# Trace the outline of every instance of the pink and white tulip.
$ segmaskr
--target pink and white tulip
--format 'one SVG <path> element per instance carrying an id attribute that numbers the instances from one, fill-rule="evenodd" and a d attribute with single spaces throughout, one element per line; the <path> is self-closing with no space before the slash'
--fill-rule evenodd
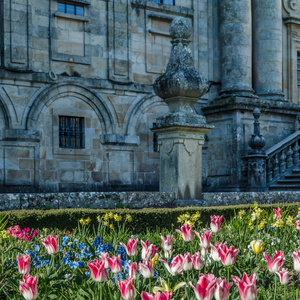
<path id="1" fill-rule="evenodd" d="M 195 233 L 198 237 L 200 240 L 200 244 L 203 248 L 208 249 L 210 245 L 211 235 L 212 237 L 212 232 L 208 231 L 204 231 L 201 237 L 198 232 L 195 232 Z"/>
<path id="2" fill-rule="evenodd" d="M 17 256 L 19 272 L 23 275 L 24 275 L 30 272 L 31 267 L 30 262 L 30 255 L 26 254 L 21 257 Z"/>
<path id="3" fill-rule="evenodd" d="M 211 245 L 211 256 L 213 260 L 217 262 L 221 261 L 221 256 L 219 254 L 219 248 L 224 246 L 223 245 L 223 244 L 219 242 L 217 241 L 215 246 L 211 244 L 210 247 Z M 225 245 L 226 245 L 226 241 L 224 244 Z"/>
<path id="4" fill-rule="evenodd" d="M 51 255 L 57 253 L 58 251 L 58 245 L 57 243 L 58 237 L 54 238 L 53 236 L 50 236 L 46 237 L 43 243 L 43 244 L 46 248 L 47 252 Z"/>
<path id="5" fill-rule="evenodd" d="M 221 222 L 223 218 L 223 216 L 219 216 L 213 215 L 215 216 L 210 216 L 211 220 L 210 227 L 212 232 L 216 233 L 220 231 L 220 228 Z"/>
<path id="6" fill-rule="evenodd" d="M 183 269 L 183 256 L 180 254 L 173 259 L 170 265 L 165 261 L 161 259 L 158 260 L 161 262 L 163 262 L 168 271 L 174 276 L 181 273 Z"/>
<path id="7" fill-rule="evenodd" d="M 132 279 L 136 279 L 136 271 L 138 270 L 138 266 L 136 262 L 133 262 L 132 265 L 128 264 L 127 264 L 129 271 L 129 277 L 134 278 Z"/>
<path id="8" fill-rule="evenodd" d="M 233 280 L 237 285 L 238 286 L 240 295 L 242 300 L 255 300 L 256 298 L 257 290 L 256 283 L 256 279 L 257 277 L 255 273 L 253 273 L 249 278 L 245 272 L 244 273 L 242 279 L 239 278 L 239 277 L 232 275 L 232 278 Z"/>
<path id="9" fill-rule="evenodd" d="M 128 244 L 127 242 L 127 246 L 123 243 L 122 242 L 120 243 L 126 250 L 128 256 L 132 257 L 136 255 L 137 255 L 138 252 L 137 247 L 138 239 L 131 239 L 133 238 L 129 239 Z"/>
<path id="10" fill-rule="evenodd" d="M 117 274 L 118 273 L 122 272 L 121 257 L 120 253 L 118 256 L 119 257 L 113 256 L 112 258 L 108 257 L 107 260 L 108 258 L 109 267 L 110 267 L 112 272 Z"/>
<path id="11" fill-rule="evenodd" d="M 155 244 L 150 244 L 149 238 L 146 242 L 141 241 L 142 248 L 142 252 L 141 254 L 142 260 L 151 260 L 155 255 L 158 251 L 159 248 L 154 245 Z"/>
<path id="12" fill-rule="evenodd" d="M 103 252 L 100 254 L 100 258 L 103 259 L 101 260 L 105 262 L 105 268 L 108 269 L 109 267 L 108 256 L 109 258 L 109 253 L 105 252 Z"/>
<path id="13" fill-rule="evenodd" d="M 295 228 L 298 230 L 300 230 L 300 221 L 299 220 L 295 222 Z"/>
<path id="14" fill-rule="evenodd" d="M 183 224 L 182 228 L 181 226 L 181 231 L 177 229 L 176 230 L 177 233 L 181 234 L 182 237 L 184 241 L 189 242 L 193 240 L 194 240 L 194 232 L 192 230 L 193 226 L 191 226 L 188 224 Z"/>
<path id="15" fill-rule="evenodd" d="M 267 267 L 270 272 L 273 273 L 279 272 L 281 269 L 283 264 L 284 252 L 282 251 L 277 252 L 275 249 L 274 256 L 273 260 L 271 260 L 270 256 L 267 255 L 265 251 L 263 254 L 263 255 L 267 261 L 268 262 Z"/>
<path id="16" fill-rule="evenodd" d="M 172 295 L 172 292 L 170 291 L 166 291 L 162 293 L 158 292 L 153 295 L 144 291 L 143 291 L 141 295 L 141 299 L 144 300 L 173 300 L 171 299 Z"/>
<path id="17" fill-rule="evenodd" d="M 162 244 L 162 246 L 165 252 L 168 252 L 172 250 L 172 243 L 174 236 L 167 235 L 166 239 L 164 236 L 161 236 Z"/>
<path id="18" fill-rule="evenodd" d="M 293 265 L 294 269 L 296 272 L 300 272 L 300 250 L 296 251 L 298 252 L 293 252 Z"/>
<path id="19" fill-rule="evenodd" d="M 98 282 L 102 282 L 106 280 L 107 276 L 107 272 L 105 268 L 105 262 L 101 259 L 97 260 L 99 261 L 95 260 L 91 263 L 87 263 L 87 265 L 91 272 L 91 275 L 94 281 Z"/>
<path id="20" fill-rule="evenodd" d="M 153 262 L 145 260 L 141 263 L 140 261 L 139 265 L 139 269 L 144 278 L 152 278 L 154 276 L 154 272 L 153 268 L 152 263 Z"/>
<path id="21" fill-rule="evenodd" d="M 188 252 L 184 254 L 182 266 L 184 271 L 189 271 L 193 269 L 193 262 L 191 256 L 192 255 Z"/>
<path id="22" fill-rule="evenodd" d="M 118 285 L 123 299 L 126 300 L 131 300 L 133 299 L 135 295 L 135 291 L 133 285 L 133 279 L 129 277 L 127 280 L 119 281 L 118 280 Z"/>
<path id="23" fill-rule="evenodd" d="M 281 212 L 282 214 L 280 207 L 276 208 L 278 209 L 273 209 L 274 213 L 277 215 L 277 220 L 280 220 L 281 218 Z"/>
<path id="24" fill-rule="evenodd" d="M 192 258 L 194 269 L 199 270 L 201 270 L 204 266 L 204 264 L 202 260 L 201 259 L 200 253 L 198 252 L 194 253 L 194 254 Z"/>
<path id="25" fill-rule="evenodd" d="M 221 246 L 220 244 L 218 251 L 221 258 L 221 261 L 224 266 L 232 266 L 235 262 L 235 257 L 239 250 L 240 249 L 234 249 L 234 248 L 232 245 L 229 249 L 226 244 L 222 244 Z"/>
<path id="26" fill-rule="evenodd" d="M 213 274 L 207 274 L 205 275 L 201 274 L 200 273 L 199 278 L 195 288 L 191 281 L 190 280 L 189 284 L 193 289 L 195 293 L 197 300 L 211 300 L 213 297 L 215 288 L 216 280 Z"/>
<path id="27" fill-rule="evenodd" d="M 289 271 L 286 269 L 282 268 L 282 270 L 278 272 L 275 273 L 279 276 L 280 279 L 280 283 L 284 285 L 288 284 L 289 282 Z"/>
<path id="28" fill-rule="evenodd" d="M 226 279 L 222 280 L 221 278 L 217 278 L 216 281 L 216 287 L 214 295 L 216 299 L 217 300 L 227 300 L 229 292 L 230 289 L 233 284 L 231 281 L 227 286 L 227 282 Z"/>
<path id="29" fill-rule="evenodd" d="M 20 281 L 19 284 L 19 289 L 23 296 L 26 300 L 35 300 L 37 297 L 38 293 L 37 288 L 37 284 L 38 280 L 37 277 L 34 277 L 29 274 L 28 274 L 24 276 L 23 277 L 23 281 Z"/>

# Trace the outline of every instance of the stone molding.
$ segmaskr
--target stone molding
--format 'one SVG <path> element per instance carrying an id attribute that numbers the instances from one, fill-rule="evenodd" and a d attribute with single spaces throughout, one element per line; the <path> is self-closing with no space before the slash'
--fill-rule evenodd
<path id="1" fill-rule="evenodd" d="M 298 13 L 298 17 L 299 19 L 300 5 L 300 1 L 298 0 L 283 0 L 283 6 L 284 8 L 290 15 L 297 16 Z"/>

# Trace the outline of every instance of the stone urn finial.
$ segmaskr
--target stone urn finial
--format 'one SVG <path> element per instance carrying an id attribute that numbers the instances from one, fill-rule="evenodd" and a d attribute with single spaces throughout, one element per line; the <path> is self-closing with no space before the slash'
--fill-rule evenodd
<path id="1" fill-rule="evenodd" d="M 254 117 L 255 121 L 254 122 L 254 133 L 250 139 L 248 143 L 250 147 L 251 147 L 253 151 L 252 153 L 256 154 L 263 153 L 262 149 L 265 145 L 266 142 L 264 137 L 261 135 L 260 130 L 260 124 L 259 120 L 261 113 L 259 109 L 257 108 L 255 108 L 252 113 Z"/>
<path id="2" fill-rule="evenodd" d="M 194 103 L 203 95 L 207 92 L 208 88 L 207 80 L 197 72 L 194 66 L 193 60 L 189 46 L 190 42 L 189 38 L 191 37 L 192 29 L 191 21 L 189 19 L 182 17 L 177 17 L 171 23 L 169 31 L 172 38 L 172 47 L 170 56 L 166 71 L 164 74 L 157 78 L 153 86 L 156 94 L 163 99 L 167 99 L 177 97 L 186 97 L 195 99 Z M 176 106 L 177 111 L 180 107 Z M 170 108 L 171 111 L 175 109 Z"/>

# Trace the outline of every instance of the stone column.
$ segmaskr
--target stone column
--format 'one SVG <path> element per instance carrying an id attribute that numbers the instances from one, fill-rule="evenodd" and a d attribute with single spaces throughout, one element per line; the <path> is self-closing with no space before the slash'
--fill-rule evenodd
<path id="1" fill-rule="evenodd" d="M 251 18 L 251 0 L 220 0 L 221 23 L 220 26 L 221 48 L 222 53 L 221 57 L 222 65 L 222 80 L 221 78 L 222 88 L 220 94 L 224 96 L 234 94 L 238 96 L 252 96 L 253 92 L 252 85 L 252 41 Z"/>
<path id="2" fill-rule="evenodd" d="M 172 48 L 169 61 L 166 72 L 156 80 L 153 86 L 156 94 L 165 100 L 169 107 L 169 113 L 156 119 L 156 127 L 151 130 L 158 134 L 158 139 L 160 146 L 160 191 L 165 192 L 175 193 L 178 199 L 200 199 L 202 188 L 202 145 L 204 142 L 204 134 L 214 127 L 206 124 L 205 117 L 196 113 L 194 105 L 201 96 L 206 92 L 208 87 L 207 80 L 196 71 L 193 64 L 193 60 L 189 46 L 192 29 L 190 20 L 181 17 L 172 20 L 170 27 L 170 34 L 172 38 Z"/>
<path id="3" fill-rule="evenodd" d="M 258 96 L 268 99 L 282 100 L 283 96 L 282 87 L 282 0 L 253 0 L 253 72 L 253 87 Z"/>

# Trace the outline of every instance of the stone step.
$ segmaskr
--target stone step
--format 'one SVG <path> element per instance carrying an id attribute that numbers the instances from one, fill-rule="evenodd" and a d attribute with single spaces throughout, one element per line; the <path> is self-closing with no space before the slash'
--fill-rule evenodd
<path id="1" fill-rule="evenodd" d="M 286 176 L 284 179 L 280 180 L 277 181 L 276 184 L 299 184 L 299 188 L 300 186 L 300 179 L 288 179 Z"/>
<path id="2" fill-rule="evenodd" d="M 275 184 L 270 186 L 269 185 L 269 190 L 272 191 L 276 191 L 274 190 L 279 191 L 279 190 L 282 191 L 300 191 L 300 185 L 298 184 L 295 185 L 293 184 L 279 185 Z"/>
<path id="3" fill-rule="evenodd" d="M 291 179 L 296 179 L 294 180 L 298 179 L 300 182 L 300 173 L 299 175 L 297 174 L 289 174 L 291 175 L 287 175 L 283 178 L 290 180 Z"/>

